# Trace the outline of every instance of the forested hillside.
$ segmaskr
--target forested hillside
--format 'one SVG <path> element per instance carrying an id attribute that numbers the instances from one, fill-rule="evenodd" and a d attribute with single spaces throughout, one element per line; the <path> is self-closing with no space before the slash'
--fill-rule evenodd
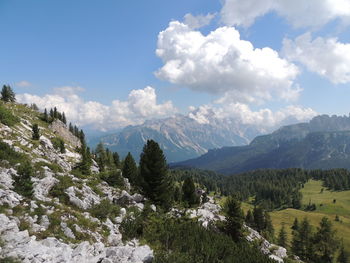
<path id="1" fill-rule="evenodd" d="M 314 118 L 308 123 L 304 123 L 282 127 L 282 128 L 268 135 L 256 137 L 248 146 L 234 147 L 226 147 L 219 149 L 210 150 L 205 154 L 198 158 L 174 164 L 173 167 L 193 167 L 212 170 L 226 174 L 231 174 L 244 172 L 259 169 L 273 168 L 274 169 L 293 168 L 316 169 L 350 168 L 350 133 L 349 129 L 350 117 L 342 117 L 322 115 Z"/>

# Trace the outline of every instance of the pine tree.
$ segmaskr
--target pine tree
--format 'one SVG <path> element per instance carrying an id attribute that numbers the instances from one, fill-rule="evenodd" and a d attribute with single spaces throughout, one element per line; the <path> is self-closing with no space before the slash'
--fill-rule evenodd
<path id="1" fill-rule="evenodd" d="M 59 148 L 61 153 L 65 153 L 66 152 L 65 145 L 64 141 L 62 140 L 60 140 L 59 143 Z"/>
<path id="2" fill-rule="evenodd" d="M 81 156 L 82 154 L 82 159 L 80 163 L 79 163 L 77 167 L 81 172 L 84 175 L 89 175 L 91 174 L 91 170 L 92 160 L 90 151 L 89 147 L 86 146 L 85 142 L 83 142 L 81 147 L 80 150 Z"/>
<path id="3" fill-rule="evenodd" d="M 303 259 L 307 261 L 311 260 L 313 253 L 312 235 L 311 228 L 310 224 L 307 218 L 304 218 L 302 222 L 301 222 L 297 231 L 293 231 L 292 248 L 292 252 Z"/>
<path id="4" fill-rule="evenodd" d="M 118 168 L 120 167 L 120 158 L 118 153 L 116 152 L 114 152 L 113 155 L 113 159 L 115 167 Z"/>
<path id="5" fill-rule="evenodd" d="M 122 172 L 123 177 L 128 178 L 129 182 L 134 185 L 135 184 L 137 179 L 138 171 L 135 160 L 134 159 L 130 152 L 129 152 L 126 157 L 124 161 Z"/>
<path id="6" fill-rule="evenodd" d="M 240 240 L 243 236 L 243 230 L 244 214 L 241 208 L 241 205 L 239 201 L 235 197 L 231 196 L 227 199 L 226 206 L 226 215 L 225 230 L 226 234 L 230 236 L 236 241 Z"/>
<path id="7" fill-rule="evenodd" d="M 72 124 L 70 121 L 69 126 L 69 130 L 73 135 L 74 133 L 74 129 Z"/>
<path id="8" fill-rule="evenodd" d="M 27 161 L 23 163 L 18 167 L 18 175 L 15 179 L 14 188 L 15 191 L 25 197 L 30 198 L 32 197 L 33 193 L 33 184 L 30 178 L 34 175 L 34 171 L 32 166 L 29 161 Z"/>
<path id="9" fill-rule="evenodd" d="M 58 117 L 58 112 L 56 107 L 54 107 L 53 114 L 53 118 L 57 119 Z"/>
<path id="10" fill-rule="evenodd" d="M 62 114 L 62 121 L 64 124 L 68 124 L 67 123 L 66 117 L 64 111 Z"/>
<path id="11" fill-rule="evenodd" d="M 283 246 L 281 247 L 286 247 L 287 245 L 287 234 L 286 232 L 284 223 L 282 223 L 282 226 L 278 235 L 278 245 Z"/>
<path id="12" fill-rule="evenodd" d="M 102 142 L 101 142 L 97 145 L 96 150 L 96 157 L 97 163 L 99 167 L 101 172 L 105 171 L 105 169 L 107 165 L 107 155 L 104 147 Z"/>
<path id="13" fill-rule="evenodd" d="M 186 177 L 186 179 L 184 181 L 182 188 L 183 197 L 183 201 L 187 202 L 187 203 L 189 206 L 200 203 L 199 202 L 199 198 L 197 197 L 195 185 L 193 180 L 192 177 Z"/>
<path id="14" fill-rule="evenodd" d="M 254 222 L 254 226 L 259 233 L 265 229 L 265 223 L 264 212 L 262 208 L 258 207 L 254 207 L 253 212 Z"/>
<path id="15" fill-rule="evenodd" d="M 334 254 L 338 245 L 338 243 L 335 236 L 335 230 L 333 230 L 332 224 L 330 220 L 326 217 L 323 217 L 320 223 L 318 230 L 315 235 L 313 240 L 314 246 L 314 261 L 316 262 L 331 263 L 333 262 Z"/>
<path id="16" fill-rule="evenodd" d="M 38 124 L 34 124 L 32 128 L 32 139 L 35 140 L 39 140 L 40 136 L 40 133 Z"/>
<path id="17" fill-rule="evenodd" d="M 1 100 L 5 101 L 6 102 L 14 102 L 16 101 L 15 94 L 12 89 L 9 85 L 3 85 L 3 87 L 1 93 Z"/>
<path id="18" fill-rule="evenodd" d="M 342 246 L 340 248 L 339 254 L 337 260 L 338 263 L 346 263 L 350 262 L 348 260 L 348 256 L 346 252 L 345 251 L 344 244 L 342 244 Z"/>
<path id="19" fill-rule="evenodd" d="M 173 196 L 173 190 L 172 181 L 169 174 L 165 156 L 159 146 L 156 142 L 152 140 L 148 140 L 144 147 L 140 157 L 140 176 L 142 183 L 141 187 L 146 196 L 148 196 L 151 200 L 167 209 L 171 204 Z"/>
<path id="20" fill-rule="evenodd" d="M 46 122 L 49 122 L 49 118 L 46 107 L 44 110 L 43 120 Z"/>
<path id="21" fill-rule="evenodd" d="M 254 218 L 252 213 L 251 210 L 248 210 L 245 220 L 245 221 L 247 225 L 252 227 L 253 225 L 254 227 Z"/>
<path id="22" fill-rule="evenodd" d="M 274 241 L 274 227 L 273 229 L 272 221 L 270 216 L 266 211 L 264 214 L 264 225 L 265 223 L 264 231 L 263 231 L 266 238 L 271 241 Z"/>
<path id="23" fill-rule="evenodd" d="M 291 228 L 293 232 L 296 231 L 298 231 L 299 227 L 299 223 L 297 218 L 296 217 Z"/>

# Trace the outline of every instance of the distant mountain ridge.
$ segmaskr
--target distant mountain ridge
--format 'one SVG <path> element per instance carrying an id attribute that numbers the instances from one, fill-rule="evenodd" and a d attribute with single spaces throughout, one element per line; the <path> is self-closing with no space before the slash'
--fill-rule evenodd
<path id="1" fill-rule="evenodd" d="M 210 150 L 205 154 L 197 158 L 177 163 L 173 166 L 197 167 L 197 168 L 213 170 L 221 173 L 228 174 L 238 173 L 261 168 L 288 168 L 295 167 L 315 169 L 342 168 L 350 168 L 350 117 L 321 115 L 313 118 L 311 122 L 285 126 L 270 134 L 256 137 L 248 146 L 229 147 L 225 147 L 218 149 Z"/>
<path id="2" fill-rule="evenodd" d="M 264 127 L 260 128 L 253 125 L 245 125 L 234 119 L 224 119 L 212 118 L 206 123 L 201 123 L 192 118 L 179 114 L 176 116 L 158 120 L 147 120 L 144 124 L 135 126 L 129 126 L 125 128 L 120 132 L 113 134 L 100 137 L 90 142 L 91 147 L 95 145 L 101 140 L 107 147 L 113 151 L 117 151 L 123 157 L 130 151 L 137 160 L 144 144 L 148 139 L 152 139 L 158 142 L 164 151 L 169 162 L 181 161 L 191 158 L 197 157 L 205 153 L 210 149 L 226 146 L 231 146 L 246 145 L 256 136 L 269 132 L 270 130 Z"/>

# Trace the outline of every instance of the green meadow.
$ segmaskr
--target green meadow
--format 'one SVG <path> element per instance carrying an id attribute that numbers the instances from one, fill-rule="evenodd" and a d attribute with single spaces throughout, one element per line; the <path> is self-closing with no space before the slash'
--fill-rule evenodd
<path id="1" fill-rule="evenodd" d="M 278 233 L 283 223 L 284 223 L 288 234 L 289 242 L 291 239 L 291 227 L 295 218 L 298 218 L 299 222 L 306 216 L 309 220 L 315 231 L 322 218 L 326 216 L 332 221 L 334 228 L 337 232 L 336 235 L 341 239 L 343 239 L 345 248 L 350 253 L 350 191 L 344 191 L 338 192 L 330 191 L 323 187 L 321 181 L 310 180 L 301 191 L 303 195 L 303 199 L 302 201 L 303 205 L 307 205 L 310 203 L 316 204 L 316 210 L 312 211 L 305 211 L 293 209 L 288 209 L 276 211 L 270 213 L 276 233 Z M 340 220 L 341 221 L 334 221 L 337 214 Z"/>

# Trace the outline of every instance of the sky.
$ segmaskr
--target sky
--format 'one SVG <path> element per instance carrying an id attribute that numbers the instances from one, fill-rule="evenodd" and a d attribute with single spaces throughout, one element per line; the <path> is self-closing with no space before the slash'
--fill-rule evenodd
<path id="1" fill-rule="evenodd" d="M 147 119 L 168 117 L 180 113 L 204 123 L 209 121 L 209 114 L 219 118 L 234 118 L 245 124 L 275 126 L 291 117 L 299 121 L 305 121 L 318 114 L 348 115 L 350 111 L 350 0 L 244 0 L 181 0 L 175 1 L 153 0 L 74 0 L 34 0 L 30 1 L 14 0 L 0 0 L 0 80 L 5 84 L 10 84 L 16 93 L 18 102 L 35 103 L 42 109 L 56 106 L 67 115 L 69 120 L 81 126 L 97 130 L 109 131 L 143 123 Z"/>

